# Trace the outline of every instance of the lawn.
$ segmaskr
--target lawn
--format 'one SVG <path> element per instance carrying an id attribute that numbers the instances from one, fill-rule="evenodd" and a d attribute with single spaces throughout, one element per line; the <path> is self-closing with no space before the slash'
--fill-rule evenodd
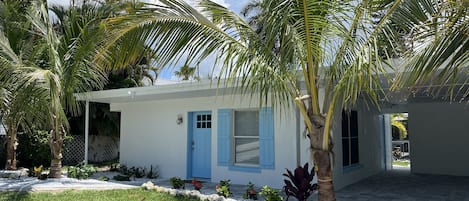
<path id="1" fill-rule="evenodd" d="M 148 201 L 152 200 L 171 201 L 199 201 L 195 198 L 180 197 L 182 196 L 175 197 L 168 194 L 155 192 L 156 191 L 146 190 L 139 188 L 140 189 L 116 190 L 95 191 L 91 190 L 70 190 L 61 192 L 49 193 L 29 193 L 7 192 L 0 192 L 0 201 L 61 201 L 65 200 L 84 201 L 141 201 L 143 200 Z"/>
<path id="2" fill-rule="evenodd" d="M 408 161 L 393 161 L 392 163 L 393 165 L 404 166 L 410 166 L 410 162 Z"/>

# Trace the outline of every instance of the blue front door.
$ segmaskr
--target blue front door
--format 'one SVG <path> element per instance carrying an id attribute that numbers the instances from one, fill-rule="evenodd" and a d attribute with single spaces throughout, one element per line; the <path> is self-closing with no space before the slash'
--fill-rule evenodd
<path id="1" fill-rule="evenodd" d="M 211 178 L 211 139 L 212 117 L 211 112 L 193 112 L 192 135 L 192 177 L 199 178 Z"/>

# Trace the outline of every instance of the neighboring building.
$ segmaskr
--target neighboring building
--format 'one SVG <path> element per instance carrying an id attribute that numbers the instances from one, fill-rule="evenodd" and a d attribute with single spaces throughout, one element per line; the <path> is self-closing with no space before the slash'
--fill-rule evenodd
<path id="1" fill-rule="evenodd" d="M 303 121 L 296 109 L 272 108 L 269 104 L 259 108 L 258 98 L 249 95 L 233 94 L 231 88 L 218 89 L 208 81 L 189 83 L 98 91 L 80 95 L 80 99 L 95 102 L 109 103 L 112 111 L 121 112 L 120 163 L 132 167 L 158 165 L 161 177 L 168 178 L 175 176 L 189 179 L 194 177 L 216 182 L 223 179 L 228 179 L 237 184 L 246 184 L 251 181 L 257 185 L 283 186 L 283 174 L 286 168 L 291 169 L 310 161 L 309 141 L 303 137 Z M 333 130 L 335 146 L 334 182 L 338 189 L 390 168 L 391 164 L 391 139 L 390 124 L 386 119 L 386 113 L 409 112 L 409 131 L 412 135 L 410 141 L 412 148 L 412 173 L 447 174 L 469 176 L 469 160 L 465 160 L 469 154 L 469 106 L 465 103 L 450 103 L 419 97 L 415 97 L 399 104 L 383 103 L 380 111 L 360 102 L 350 113 L 335 112 Z"/>

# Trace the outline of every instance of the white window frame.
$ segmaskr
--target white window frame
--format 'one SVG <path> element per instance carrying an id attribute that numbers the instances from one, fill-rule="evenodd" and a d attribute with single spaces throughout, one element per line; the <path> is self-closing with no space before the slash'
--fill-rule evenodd
<path id="1" fill-rule="evenodd" d="M 231 120 L 233 125 L 231 129 L 231 148 L 232 146 L 231 153 L 232 162 L 233 166 L 254 167 L 260 167 L 260 160 L 258 162 L 257 164 L 245 163 L 237 163 L 236 160 L 236 139 L 257 139 L 259 143 L 259 146 L 260 146 L 259 126 L 259 122 L 258 121 L 258 123 L 257 136 L 235 136 L 236 130 L 235 120 L 236 116 L 236 112 L 257 112 L 258 114 L 258 120 L 259 121 L 259 115 L 260 111 L 259 109 L 234 109 L 232 112 Z M 259 159 L 260 159 L 260 148 L 259 148 L 258 155 Z"/>

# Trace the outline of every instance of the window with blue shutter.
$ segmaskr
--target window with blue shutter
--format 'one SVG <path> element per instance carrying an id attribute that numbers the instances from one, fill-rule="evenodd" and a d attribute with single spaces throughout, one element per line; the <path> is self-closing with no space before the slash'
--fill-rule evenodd
<path id="1" fill-rule="evenodd" d="M 260 169 L 274 169 L 275 165 L 274 132 L 274 122 L 273 113 L 271 108 L 263 108 L 260 110 L 240 110 L 222 109 L 218 110 L 218 165 L 223 166 L 229 166 L 229 170 L 252 172 L 260 172 Z"/>

